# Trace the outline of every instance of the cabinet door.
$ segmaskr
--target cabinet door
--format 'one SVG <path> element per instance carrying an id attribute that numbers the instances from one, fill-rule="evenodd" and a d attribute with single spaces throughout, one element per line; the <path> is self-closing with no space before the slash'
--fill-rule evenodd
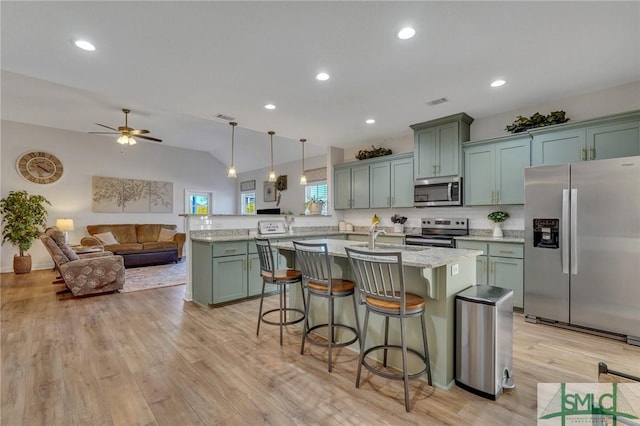
<path id="1" fill-rule="evenodd" d="M 369 165 L 357 166 L 351 168 L 351 208 L 369 208 L 370 203 L 369 196 Z"/>
<path id="2" fill-rule="evenodd" d="M 334 172 L 334 209 L 347 209 L 351 208 L 351 170 L 348 166 L 343 168 L 336 168 Z"/>
<path id="3" fill-rule="evenodd" d="M 488 273 L 487 264 L 488 260 L 487 256 L 477 256 L 476 261 L 477 270 L 476 273 L 476 283 L 480 285 L 488 285 Z"/>
<path id="4" fill-rule="evenodd" d="M 523 259 L 495 257 L 491 256 L 489 259 L 489 284 L 495 286 L 513 290 L 513 303 L 514 307 L 523 308 Z"/>
<path id="5" fill-rule="evenodd" d="M 532 148 L 532 166 L 560 164 L 587 160 L 586 143 L 586 131 L 583 129 L 568 130 L 538 135 L 533 135 Z"/>
<path id="6" fill-rule="evenodd" d="M 243 298 L 247 297 L 247 255 L 232 256 L 213 258 L 213 303 L 219 303 Z"/>
<path id="7" fill-rule="evenodd" d="M 370 178 L 370 208 L 385 208 L 390 207 L 391 201 L 391 174 L 390 176 L 391 167 L 389 162 L 382 162 L 371 164 L 369 168 Z"/>
<path id="8" fill-rule="evenodd" d="M 248 265 L 247 272 L 248 292 L 248 296 L 253 296 L 261 294 L 262 288 L 262 280 L 261 273 L 260 262 L 258 254 L 249 254 L 247 257 Z"/>
<path id="9" fill-rule="evenodd" d="M 464 149 L 465 168 L 464 181 L 464 201 L 465 205 L 490 205 L 494 203 L 495 179 L 495 149 L 494 145 L 484 145 L 480 146 L 468 147 Z"/>
<path id="10" fill-rule="evenodd" d="M 429 128 L 417 131 L 416 130 L 414 137 L 414 179 L 427 178 L 436 176 L 437 148 L 436 128 Z"/>
<path id="11" fill-rule="evenodd" d="M 440 176 L 459 175 L 460 148 L 460 143 L 458 129 L 458 122 L 448 124 L 439 126 L 436 128 L 437 136 L 437 156 L 436 175 Z"/>
<path id="12" fill-rule="evenodd" d="M 640 122 L 624 123 L 587 129 L 587 144 L 589 151 L 589 159 L 602 159 L 615 158 L 640 155 Z"/>
<path id="13" fill-rule="evenodd" d="M 391 161 L 391 207 L 413 207 L 413 169 L 414 165 L 413 158 L 409 158 L 405 159 Z M 373 191 L 377 190 L 374 186 Z"/>
<path id="14" fill-rule="evenodd" d="M 524 168 L 530 166 L 530 142 L 528 137 L 521 140 L 500 143 L 496 145 L 495 149 L 496 159 L 496 204 L 524 204 Z"/>
<path id="15" fill-rule="evenodd" d="M 212 246 L 208 243 L 197 241 L 192 241 L 191 251 L 193 256 L 192 263 L 192 296 L 195 301 L 205 306 L 209 304 L 213 303 L 212 282 Z"/>

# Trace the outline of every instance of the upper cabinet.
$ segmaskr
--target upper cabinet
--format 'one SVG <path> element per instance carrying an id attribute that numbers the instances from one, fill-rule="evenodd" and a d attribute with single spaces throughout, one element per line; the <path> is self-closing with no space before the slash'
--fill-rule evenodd
<path id="1" fill-rule="evenodd" d="M 534 129 L 529 131 L 533 138 L 532 143 L 531 160 L 532 166 L 559 164 L 584 161 L 640 155 L 640 110 L 627 113 L 614 115 L 576 123 L 567 123 L 538 129 Z"/>
<path id="2" fill-rule="evenodd" d="M 464 112 L 438 119 L 416 124 L 410 126 L 414 131 L 414 178 L 418 179 L 439 176 L 459 175 L 461 170 L 462 152 L 461 143 L 470 139 L 470 125 L 474 120 Z"/>
<path id="3" fill-rule="evenodd" d="M 477 142 L 464 145 L 464 193 L 465 205 L 520 204 L 524 204 L 524 169 L 530 165 L 530 136 L 526 134 L 518 134 L 510 136 Z"/>
<path id="4" fill-rule="evenodd" d="M 354 208 L 376 208 L 413 207 L 413 154 L 404 154 L 380 157 L 356 162 L 337 165 L 334 168 L 334 208 L 338 210 Z"/>

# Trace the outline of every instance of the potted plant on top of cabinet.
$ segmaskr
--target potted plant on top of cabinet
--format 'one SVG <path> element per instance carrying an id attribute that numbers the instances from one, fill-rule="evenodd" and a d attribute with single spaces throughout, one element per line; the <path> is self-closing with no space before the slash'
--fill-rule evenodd
<path id="1" fill-rule="evenodd" d="M 2 244 L 8 241 L 19 248 L 19 254 L 14 255 L 13 266 L 15 274 L 27 273 L 31 271 L 32 264 L 30 255 L 26 252 L 31 248 L 33 241 L 39 237 L 42 228 L 46 227 L 46 218 L 47 212 L 44 204 L 51 205 L 49 201 L 44 197 L 40 195 L 31 195 L 24 191 L 11 191 L 8 196 L 0 200 L 0 212 L 2 215 L 2 223 L 4 226 L 2 232 Z"/>

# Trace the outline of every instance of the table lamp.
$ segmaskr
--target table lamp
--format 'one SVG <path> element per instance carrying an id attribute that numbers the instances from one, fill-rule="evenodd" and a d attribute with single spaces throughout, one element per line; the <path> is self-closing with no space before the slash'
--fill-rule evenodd
<path id="1" fill-rule="evenodd" d="M 69 244 L 68 243 L 68 231 L 72 231 L 74 230 L 74 226 L 73 219 L 63 218 L 61 219 L 57 219 L 56 222 L 56 226 L 59 230 L 64 232 L 65 238 L 65 243 Z"/>

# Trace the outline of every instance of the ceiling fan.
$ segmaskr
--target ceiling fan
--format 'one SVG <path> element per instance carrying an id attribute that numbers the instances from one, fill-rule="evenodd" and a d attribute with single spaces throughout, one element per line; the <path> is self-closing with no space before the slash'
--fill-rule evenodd
<path id="1" fill-rule="evenodd" d="M 123 145 L 134 145 L 137 141 L 132 137 L 140 138 L 156 142 L 161 142 L 163 140 L 149 136 L 144 136 L 150 131 L 145 129 L 134 129 L 128 126 L 128 115 L 131 111 L 128 109 L 121 109 L 125 115 L 125 125 L 115 128 L 99 123 L 94 123 L 97 125 L 114 131 L 112 132 L 88 132 L 92 134 L 120 134 L 120 136 L 117 140 L 117 142 Z"/>

